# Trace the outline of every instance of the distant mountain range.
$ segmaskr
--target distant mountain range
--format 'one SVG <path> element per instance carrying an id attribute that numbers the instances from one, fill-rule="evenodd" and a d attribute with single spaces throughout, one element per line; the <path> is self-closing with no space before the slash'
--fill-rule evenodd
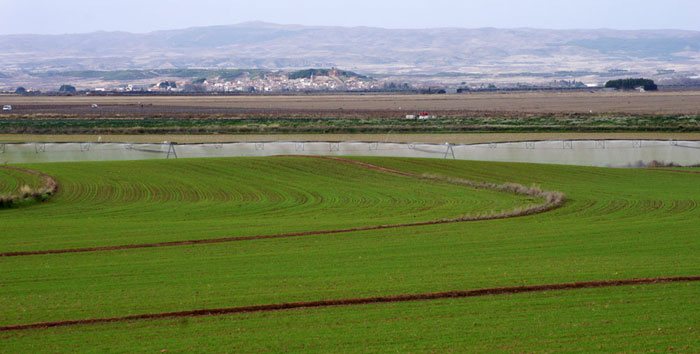
<path id="1" fill-rule="evenodd" d="M 390 29 L 359 27 L 313 27 L 293 25 L 281 25 L 255 22 L 228 26 L 203 27 L 138 34 L 119 32 L 99 32 L 84 34 L 50 35 L 0 35 L 0 78 L 19 72 L 39 72 L 73 70 L 160 69 L 195 68 L 221 69 L 228 68 L 263 69 L 341 68 L 379 77 L 386 75 L 442 77 L 483 77 L 528 78 L 624 76 L 624 73 L 664 75 L 679 74 L 690 76 L 700 74 L 700 32 L 673 30 L 644 30 L 640 31 L 590 30 L 497 29 L 493 28 L 470 29 L 448 28 L 426 29 Z"/>

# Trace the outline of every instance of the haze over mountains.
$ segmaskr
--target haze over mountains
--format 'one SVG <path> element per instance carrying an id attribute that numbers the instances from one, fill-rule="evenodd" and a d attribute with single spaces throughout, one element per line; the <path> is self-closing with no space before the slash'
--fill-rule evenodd
<path id="1" fill-rule="evenodd" d="M 700 75 L 700 32 L 673 30 L 645 30 L 639 31 L 587 30 L 497 29 L 492 28 L 472 29 L 445 28 L 433 29 L 388 29 L 361 27 L 314 27 L 253 22 L 229 26 L 204 27 L 136 34 L 121 32 L 103 32 L 61 35 L 0 35 L 0 74 L 6 77 L 28 72 L 84 70 L 199 68 L 238 68 L 291 69 L 321 67 L 337 67 L 379 77 L 384 75 L 469 78 L 476 80 L 536 81 L 566 78 L 599 80 L 603 78 L 630 75 L 690 77 Z"/>

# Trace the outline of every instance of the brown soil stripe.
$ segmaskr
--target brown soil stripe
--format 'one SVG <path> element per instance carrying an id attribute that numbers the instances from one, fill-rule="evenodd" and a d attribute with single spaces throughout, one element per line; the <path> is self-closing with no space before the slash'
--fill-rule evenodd
<path id="1" fill-rule="evenodd" d="M 118 317 L 35 323 L 0 327 L 0 332 L 4 332 L 61 327 L 144 320 L 192 317 L 215 316 L 246 313 L 271 312 L 294 309 L 331 307 L 404 302 L 436 300 L 440 299 L 463 298 L 524 293 L 567 290 L 642 285 L 669 283 L 692 282 L 700 281 L 700 276 L 688 276 L 684 277 L 670 277 L 582 282 L 542 285 L 490 288 L 471 290 L 416 294 L 409 294 L 377 297 L 285 303 L 212 309 L 204 309 L 187 311 L 134 315 Z"/>
<path id="2" fill-rule="evenodd" d="M 62 254 L 98 252 L 149 248 L 168 247 L 238 242 L 255 240 L 274 239 L 337 234 L 357 232 L 425 226 L 465 222 L 486 221 L 533 215 L 553 210 L 564 205 L 566 196 L 557 192 L 540 192 L 536 196 L 547 199 L 545 203 L 526 208 L 492 214 L 468 216 L 410 223 L 370 226 L 332 230 L 324 230 L 276 234 L 272 235 L 261 235 L 178 241 L 138 244 L 65 249 L 8 252 L 0 253 L 0 257 L 15 257 Z M 504 191 L 511 191 L 503 189 L 504 185 L 499 185 L 488 183 L 473 182 L 465 180 L 445 179 L 434 177 L 419 176 L 411 173 L 382 167 L 362 162 L 335 157 L 312 156 L 307 158 L 323 159 L 355 165 L 367 169 L 409 177 L 430 180 L 434 180 L 484 189 L 500 189 Z M 512 186 L 522 187 L 524 191 L 512 191 L 517 194 L 528 193 L 528 187 L 516 185 Z M 552 193 L 556 195 L 557 199 L 548 199 Z"/>
<path id="3" fill-rule="evenodd" d="M 653 168 L 649 170 L 657 171 L 668 172 L 676 173 L 695 174 L 700 174 L 700 171 L 681 170 L 665 169 L 655 169 Z"/>

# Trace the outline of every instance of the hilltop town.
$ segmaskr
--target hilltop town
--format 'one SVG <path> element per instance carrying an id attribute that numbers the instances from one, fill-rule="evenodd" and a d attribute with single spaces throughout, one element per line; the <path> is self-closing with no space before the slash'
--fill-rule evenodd
<path id="1" fill-rule="evenodd" d="M 193 80 L 165 81 L 149 87 L 136 87 L 129 85 L 113 88 L 117 91 L 145 90 L 151 92 L 231 92 L 256 93 L 315 91 L 366 91 L 382 87 L 377 81 L 361 75 L 333 68 L 329 70 L 319 69 L 313 69 L 291 72 L 242 72 L 239 76 L 234 78 L 221 76 L 206 78 L 198 78 Z"/>
<path id="2" fill-rule="evenodd" d="M 355 91 L 369 91 L 382 89 L 386 83 L 353 72 L 333 69 L 311 69 L 295 71 L 233 70 L 171 70 L 139 71 L 135 70 L 125 71 L 83 71 L 40 73 L 4 78 L 2 90 L 23 94 L 43 92 L 72 93 L 80 91 L 86 92 L 147 93 L 280 93 L 288 92 Z"/>

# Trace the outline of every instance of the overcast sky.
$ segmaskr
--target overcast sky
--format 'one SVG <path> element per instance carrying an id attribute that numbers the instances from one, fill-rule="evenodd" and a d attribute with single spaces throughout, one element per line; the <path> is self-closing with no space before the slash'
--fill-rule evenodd
<path id="1" fill-rule="evenodd" d="M 564 29 L 612 28 L 619 29 L 683 29 L 700 30 L 700 0 L 419 0 L 307 0 L 303 1 L 285 0 L 90 0 L 0 0 L 0 34 L 33 33 L 51 34 L 91 32 L 100 30 L 139 32 L 200 26 L 233 24 L 250 21 L 262 21 L 286 24 L 351 26 L 369 26 L 393 28 L 456 27 L 474 28 L 479 27 L 498 27 L 502 28 L 525 27 Z"/>

